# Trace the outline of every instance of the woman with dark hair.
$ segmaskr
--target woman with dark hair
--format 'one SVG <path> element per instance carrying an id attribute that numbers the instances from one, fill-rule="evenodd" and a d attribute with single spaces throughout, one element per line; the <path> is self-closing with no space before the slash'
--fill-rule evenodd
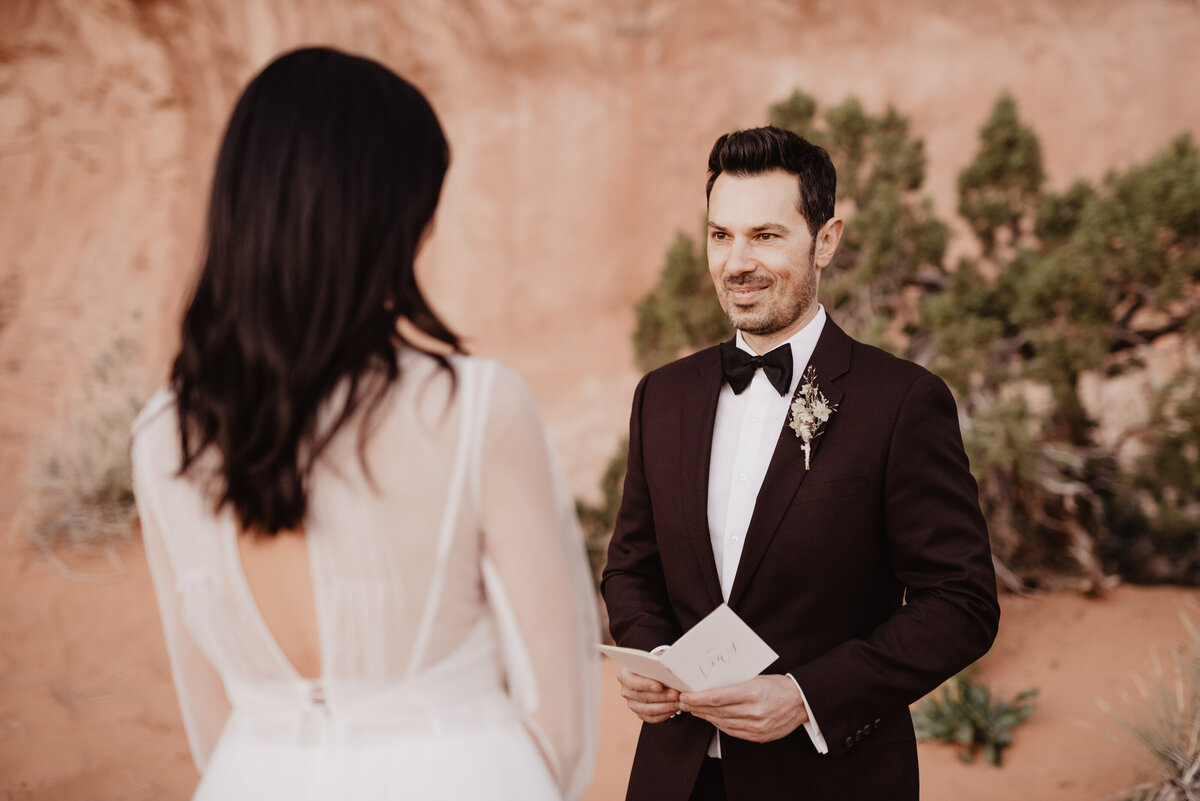
<path id="1" fill-rule="evenodd" d="M 189 744 L 202 777 L 196 799 L 555 799 L 579 797 L 591 776 L 597 698 L 594 601 L 574 512 L 532 400 L 518 376 L 494 362 L 465 356 L 458 338 L 427 304 L 414 278 L 414 259 L 431 224 L 448 164 L 449 150 L 434 112 L 417 89 L 375 61 L 312 47 L 280 56 L 249 84 L 235 107 L 217 159 L 201 274 L 186 314 L 169 387 L 151 399 L 135 424 L 133 454 L 138 508 Z"/>

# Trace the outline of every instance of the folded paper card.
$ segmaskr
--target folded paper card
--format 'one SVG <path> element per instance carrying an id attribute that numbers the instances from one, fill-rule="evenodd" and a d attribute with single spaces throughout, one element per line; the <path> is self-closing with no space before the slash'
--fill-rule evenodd
<path id="1" fill-rule="evenodd" d="M 602 652 L 633 672 L 656 680 L 669 687 L 683 691 L 700 691 L 733 685 L 752 679 L 779 657 L 727 604 L 722 604 L 688 631 L 666 650 L 656 654 L 637 649 L 604 645 L 598 646 Z"/>

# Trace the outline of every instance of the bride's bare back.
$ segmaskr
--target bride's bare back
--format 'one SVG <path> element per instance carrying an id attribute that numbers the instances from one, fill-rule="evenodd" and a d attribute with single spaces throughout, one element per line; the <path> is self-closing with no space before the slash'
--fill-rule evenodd
<path id="1" fill-rule="evenodd" d="M 321 653 L 307 543 L 302 532 L 284 532 L 272 537 L 244 533 L 238 537 L 238 550 L 245 576 L 255 601 L 271 634 L 299 675 L 308 679 L 318 679 L 321 674 Z"/>

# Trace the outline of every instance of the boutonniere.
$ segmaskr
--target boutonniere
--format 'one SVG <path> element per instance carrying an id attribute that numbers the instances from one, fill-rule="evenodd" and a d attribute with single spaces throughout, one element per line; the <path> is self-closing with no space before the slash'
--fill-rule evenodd
<path id="1" fill-rule="evenodd" d="M 811 464 L 811 451 L 813 441 L 823 433 L 826 424 L 837 409 L 837 405 L 830 403 L 817 386 L 815 369 L 810 365 L 806 370 L 791 404 L 789 425 L 802 441 L 805 458 L 805 469 L 809 471 Z"/>

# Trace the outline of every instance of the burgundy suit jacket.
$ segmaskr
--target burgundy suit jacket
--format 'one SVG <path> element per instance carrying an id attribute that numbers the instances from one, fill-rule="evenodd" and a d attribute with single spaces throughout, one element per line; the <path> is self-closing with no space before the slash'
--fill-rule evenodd
<path id="1" fill-rule="evenodd" d="M 944 382 L 923 368 L 851 339 L 829 320 L 810 360 L 819 389 L 839 407 L 814 445 L 810 470 L 805 469 L 801 441 L 784 426 L 757 499 L 728 603 L 781 656 L 766 672 L 794 674 L 831 750 L 819 756 L 803 727 L 775 743 L 756 744 L 720 735 L 728 799 L 918 799 L 917 758 L 909 705 L 985 653 L 996 635 L 999 613 L 987 531 L 962 443 L 954 400 Z M 634 396 L 624 494 L 601 585 L 616 643 L 647 650 L 672 642 L 722 602 L 706 514 L 712 435 L 722 378 L 718 349 L 712 347 L 644 376 Z M 687 801 L 714 729 L 686 713 L 663 723 L 643 725 L 628 788 L 629 801 Z"/>

